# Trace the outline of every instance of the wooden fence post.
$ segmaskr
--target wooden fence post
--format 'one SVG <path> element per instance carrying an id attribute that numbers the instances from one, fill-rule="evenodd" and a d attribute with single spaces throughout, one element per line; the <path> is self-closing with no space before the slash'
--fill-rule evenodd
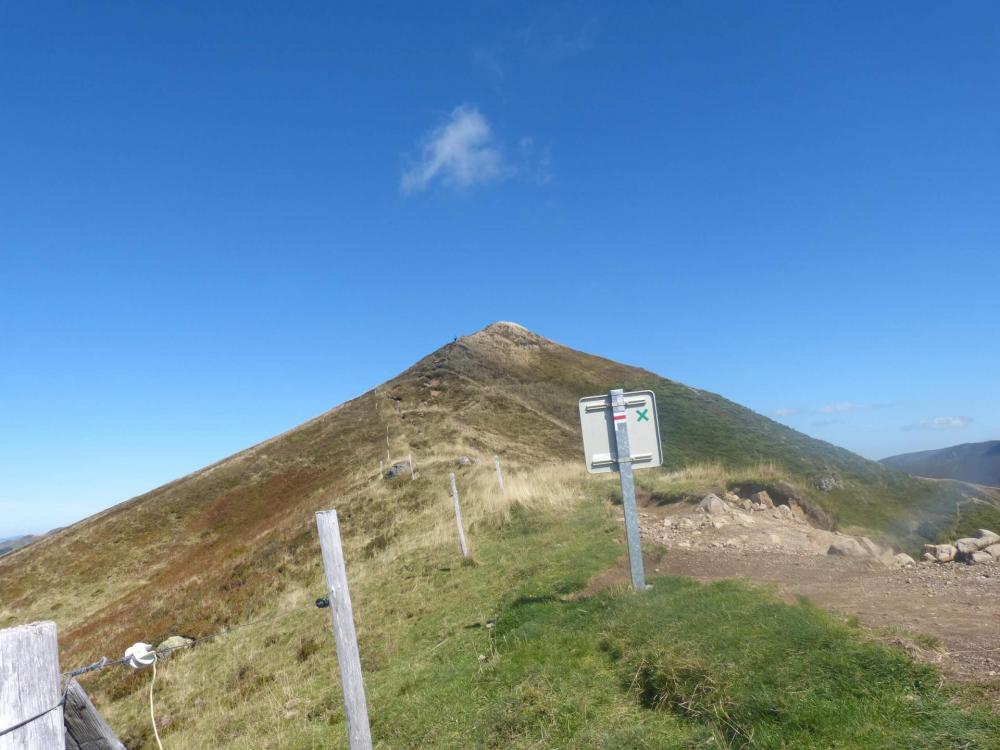
<path id="1" fill-rule="evenodd" d="M 60 672 L 56 626 L 54 622 L 44 621 L 7 629 L 0 630 L 0 731 L 6 730 L 34 717 L 39 717 L 0 737 L 0 750 L 53 750 L 64 748 L 63 710 L 60 701 Z"/>
<path id="2" fill-rule="evenodd" d="M 414 465 L 413 464 L 412 453 L 410 453 L 408 457 L 409 465 L 411 476 L 411 480 L 415 479 Z"/>
<path id="3" fill-rule="evenodd" d="M 335 509 L 316 513 L 317 524 L 330 605 L 333 629 L 344 697 L 349 746 L 350 750 L 371 750 L 372 743 L 365 691 L 347 577 L 337 514 Z"/>
<path id="4" fill-rule="evenodd" d="M 501 494 L 505 493 L 504 483 L 499 456 L 494 457 L 496 469 L 496 473 Z"/>
<path id="5" fill-rule="evenodd" d="M 468 560 L 470 557 L 464 531 L 455 476 L 455 474 L 451 472 L 450 477 L 451 494 L 453 501 L 455 515 L 458 532 L 460 547 L 464 558 Z"/>
<path id="6" fill-rule="evenodd" d="M 64 708 L 65 726 L 65 750 L 126 750 L 111 728 L 100 715 L 81 686 L 73 679 L 68 683 Z"/>

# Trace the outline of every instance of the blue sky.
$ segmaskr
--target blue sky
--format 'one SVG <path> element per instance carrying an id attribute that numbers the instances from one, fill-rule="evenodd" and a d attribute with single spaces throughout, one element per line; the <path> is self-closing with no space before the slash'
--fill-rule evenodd
<path id="1" fill-rule="evenodd" d="M 639 365 L 730 398 L 806 432 L 871 457 L 1000 437 L 1000 301 L 1000 8 L 994 3 L 526 3 L 383 4 L 347 9 L 331 3 L 40 3 L 0 4 L 0 536 L 66 524 L 269 437 L 385 380 L 446 341 L 499 319 L 514 320 L 567 345 Z"/>

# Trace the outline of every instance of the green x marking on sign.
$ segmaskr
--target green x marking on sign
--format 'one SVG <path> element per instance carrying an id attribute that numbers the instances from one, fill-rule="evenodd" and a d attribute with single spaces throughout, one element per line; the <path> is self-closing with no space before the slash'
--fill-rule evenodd
<path id="1" fill-rule="evenodd" d="M 648 409 L 643 410 L 637 410 L 637 422 L 649 421 L 648 414 Z"/>

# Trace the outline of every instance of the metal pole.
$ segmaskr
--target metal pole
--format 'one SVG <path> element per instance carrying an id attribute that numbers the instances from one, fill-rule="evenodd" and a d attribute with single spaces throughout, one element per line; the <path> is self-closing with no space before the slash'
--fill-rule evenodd
<path id="1" fill-rule="evenodd" d="M 464 558 L 469 559 L 469 553 L 464 531 L 462 520 L 458 493 L 456 484 L 455 473 L 450 473 L 450 483 L 456 521 L 458 532 L 460 547 Z"/>
<path id="2" fill-rule="evenodd" d="M 494 457 L 496 469 L 496 473 L 501 494 L 505 493 L 504 483 L 499 456 Z"/>
<path id="3" fill-rule="evenodd" d="M 637 591 L 645 591 L 645 583 L 635 490 L 629 443 L 627 417 L 623 389 L 612 389 L 609 393 L 615 427 L 617 458 L 621 484 L 626 534 L 632 584 Z"/>
<path id="4" fill-rule="evenodd" d="M 349 746 L 350 750 L 372 750 L 372 741 L 365 692 L 348 583 L 337 514 L 335 509 L 316 513 L 316 517 L 329 600 L 338 661 L 344 697 Z"/>
<path id="5" fill-rule="evenodd" d="M 60 672 L 56 624 L 45 620 L 0 631 L 0 730 L 5 730 L 36 717 L 13 731 L 0 737 L 0 750 L 51 750 L 65 747 L 63 712 L 60 702 Z"/>

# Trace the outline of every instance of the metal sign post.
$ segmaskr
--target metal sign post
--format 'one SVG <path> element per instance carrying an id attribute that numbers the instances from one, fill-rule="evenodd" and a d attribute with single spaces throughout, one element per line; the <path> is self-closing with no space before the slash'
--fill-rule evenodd
<path id="1" fill-rule="evenodd" d="M 628 425 L 623 390 L 615 388 L 609 392 L 612 408 L 615 431 L 618 462 L 623 502 L 624 518 L 632 584 L 637 591 L 645 591 L 645 583 L 640 534 L 631 454 L 629 447 Z"/>
<path id="2" fill-rule="evenodd" d="M 632 584 L 637 591 L 645 590 L 645 583 L 633 471 L 662 465 L 662 449 L 654 394 L 649 391 L 624 393 L 622 389 L 612 389 L 607 396 L 586 397 L 580 400 L 579 408 L 586 461 L 589 473 L 604 473 L 616 470 L 620 473 L 626 534 Z"/>

